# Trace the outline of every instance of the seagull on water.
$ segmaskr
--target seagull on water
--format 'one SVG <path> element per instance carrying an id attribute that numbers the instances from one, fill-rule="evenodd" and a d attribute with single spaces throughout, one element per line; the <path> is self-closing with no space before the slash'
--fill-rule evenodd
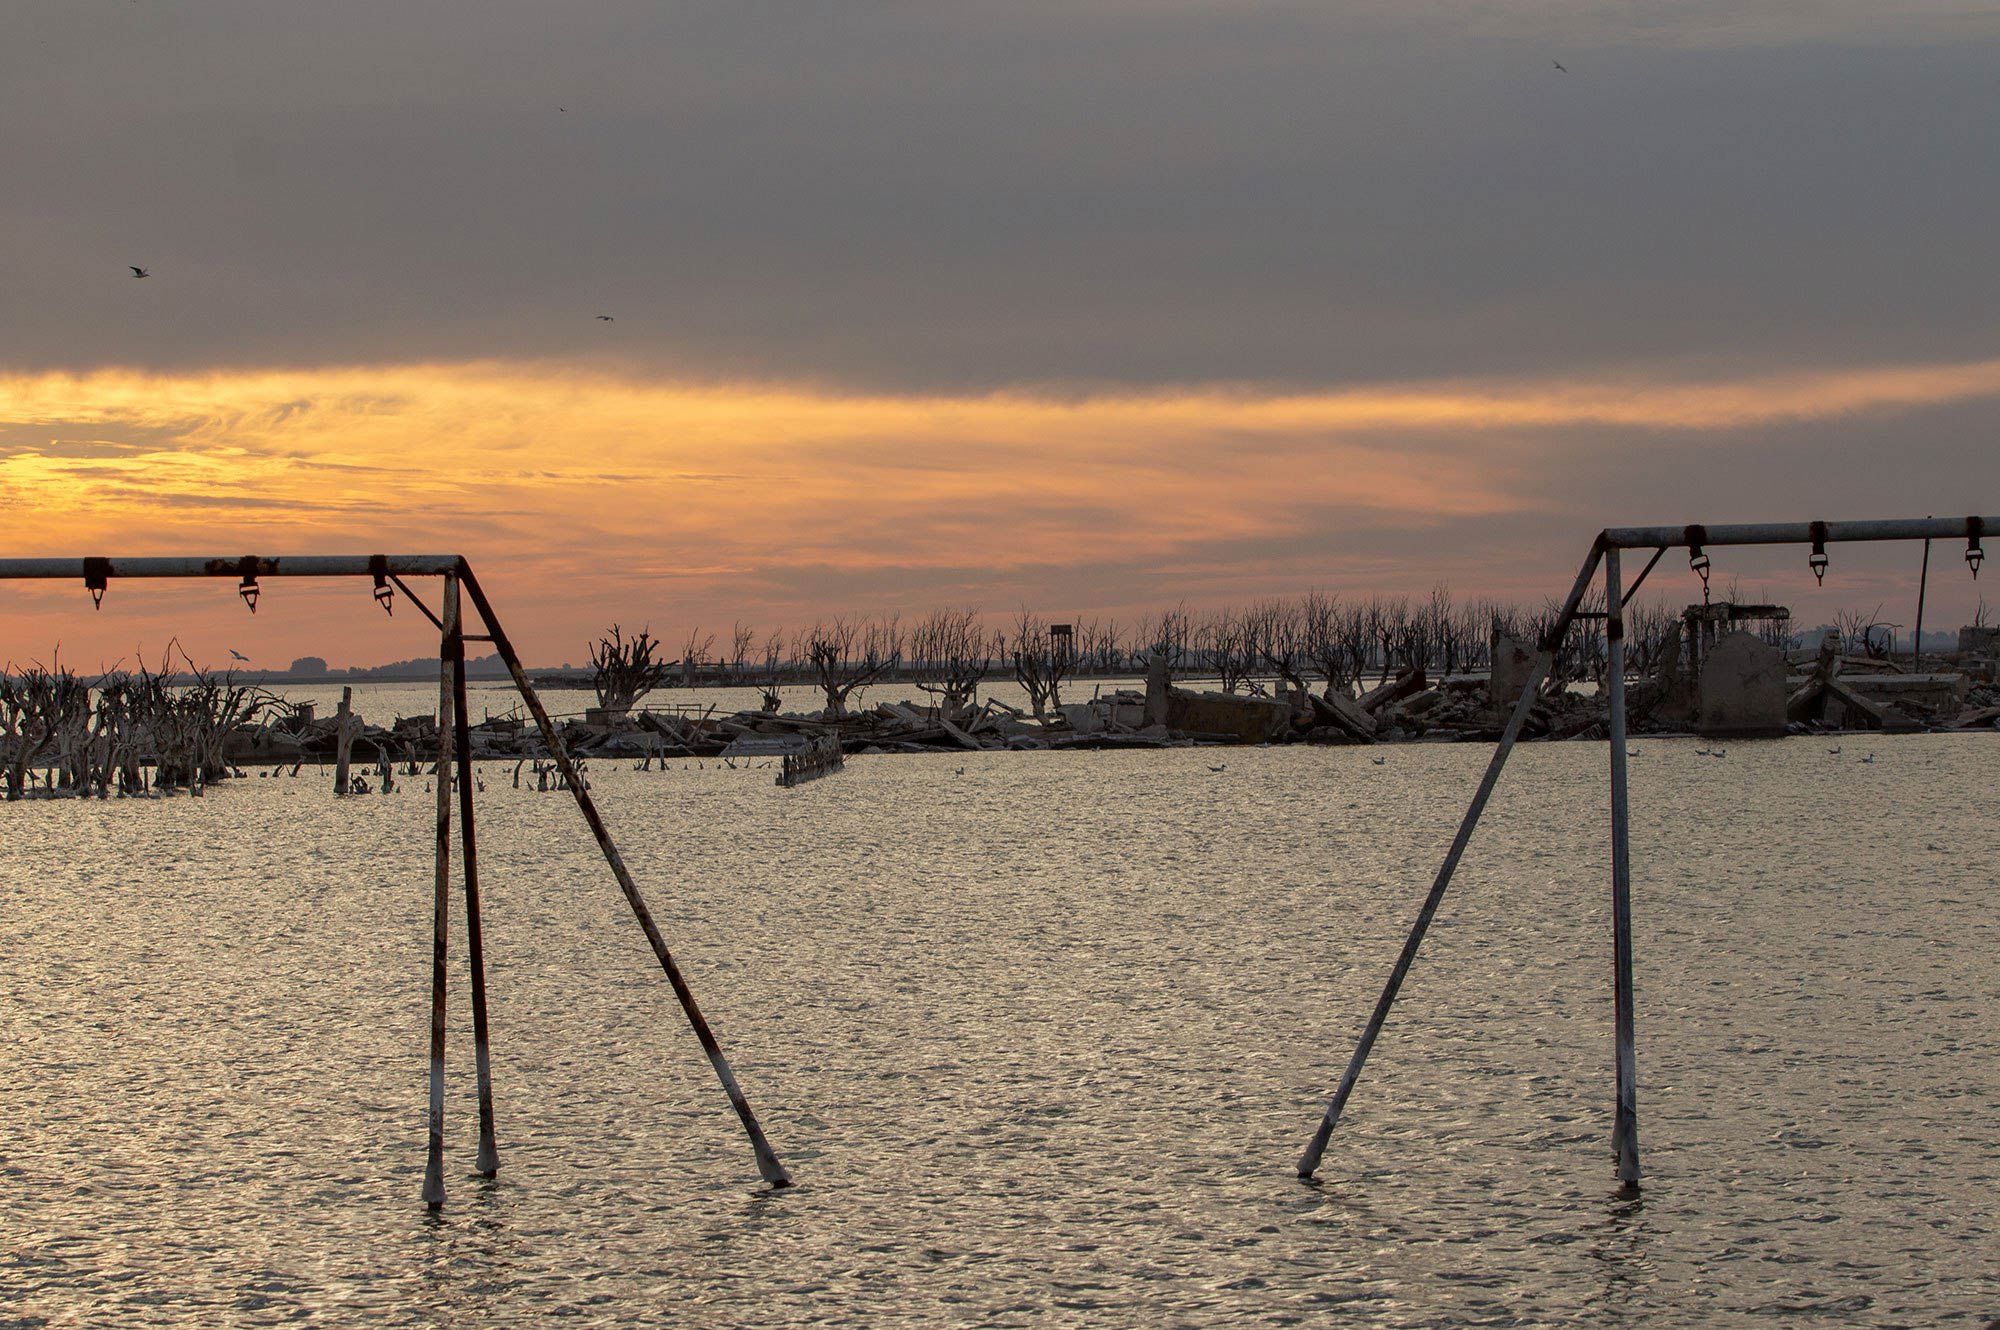
<path id="1" fill-rule="evenodd" d="M 1830 755 L 1839 755 L 1842 751 L 1842 746 L 1836 746 L 1827 750 Z"/>
<path id="2" fill-rule="evenodd" d="M 136 265 L 128 265 L 135 279 L 144 279 L 151 275 L 150 270 Z"/>
<path id="3" fill-rule="evenodd" d="M 1872 752 L 1857 760 L 1863 764 L 1872 764 L 1876 759 L 1876 755 Z"/>
<path id="4" fill-rule="evenodd" d="M 1378 756 L 1370 759 L 1373 765 L 1385 765 L 1387 760 L 1386 756 Z"/>
<path id="5" fill-rule="evenodd" d="M 1226 763 L 1211 766 L 1207 768 L 1213 773 L 1221 773 L 1226 771 Z"/>

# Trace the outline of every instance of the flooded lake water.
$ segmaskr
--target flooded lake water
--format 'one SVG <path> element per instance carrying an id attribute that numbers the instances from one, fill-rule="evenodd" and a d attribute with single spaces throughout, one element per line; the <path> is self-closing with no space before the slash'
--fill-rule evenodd
<path id="1" fill-rule="evenodd" d="M 596 768 L 600 804 L 798 1187 L 771 1193 L 568 795 L 517 790 L 494 763 L 479 802 L 502 1172 L 478 1180 L 461 920 L 454 918 L 446 1209 L 422 1209 L 433 811 L 418 777 L 395 795 L 334 801 L 327 774 L 231 781 L 204 798 L 0 806 L 0 1325 L 573 1325 L 1982 1324 L 2000 1308 L 2000 918 L 1990 736 L 1735 743 L 1717 760 L 1687 740 L 1638 740 L 1632 762 L 1642 1199 L 1616 1197 L 1611 1156 L 1611 985 L 1603 745 L 1532 745 L 1517 752 L 1313 1187 L 1292 1173 L 1490 750 L 1484 745 L 854 757 L 843 774 L 786 792 L 763 770 Z"/>

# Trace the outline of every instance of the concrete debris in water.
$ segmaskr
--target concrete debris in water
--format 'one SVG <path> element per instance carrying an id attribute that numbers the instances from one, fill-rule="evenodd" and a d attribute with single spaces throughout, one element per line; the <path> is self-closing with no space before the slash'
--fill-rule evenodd
<path id="1" fill-rule="evenodd" d="M 763 758 L 822 773 L 831 754 L 1308 743 L 1330 745 L 1498 740 L 1509 708 L 1533 672 L 1534 652 L 1521 641 L 1495 633 L 1491 673 L 1430 675 L 1418 667 L 1394 670 L 1361 685 L 1332 684 L 1315 693 L 1281 680 L 1271 696 L 1177 686 L 1164 653 L 1151 657 L 1143 691 L 1120 689 L 1046 708 L 1042 720 L 995 697 L 975 705 L 967 695 L 887 702 L 837 716 L 679 706 L 657 709 L 599 707 L 559 723 L 569 749 L 580 758 L 629 759 L 642 771 L 675 759 Z M 2000 657 L 1966 652 L 1916 671 L 1879 656 L 1849 653 L 1831 636 L 1814 653 L 1789 655 L 1713 611 L 1685 635 L 1674 623 L 1651 660 L 1627 673 L 1629 733 L 1747 737 L 1799 733 L 2000 730 Z M 249 711 L 234 703 L 214 709 L 198 763 L 182 753 L 189 741 L 177 731 L 159 737 L 152 712 L 98 725 L 107 703 L 36 704 L 35 676 L 23 675 L 0 694 L 0 765 L 11 798 L 28 793 L 37 771 L 48 767 L 47 793 L 138 790 L 142 763 L 200 772 L 215 780 L 251 764 L 297 775 L 302 764 L 336 761 L 345 724 L 347 755 L 370 789 L 391 793 L 397 780 L 433 771 L 438 749 L 437 722 L 427 714 L 376 726 L 356 712 L 321 717 L 311 705 L 264 701 Z M 1608 726 L 1601 686 L 1586 666 L 1543 688 L 1528 713 L 1521 738 L 1604 740 Z M 549 756 L 534 725 L 511 714 L 467 727 L 474 759 L 537 763 L 538 785 L 548 785 Z M 88 689 L 53 670 L 56 682 L 80 700 Z"/>

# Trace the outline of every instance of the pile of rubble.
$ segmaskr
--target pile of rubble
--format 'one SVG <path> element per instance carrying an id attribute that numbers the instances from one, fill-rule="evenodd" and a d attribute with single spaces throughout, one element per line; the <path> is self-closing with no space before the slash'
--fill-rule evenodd
<path id="1" fill-rule="evenodd" d="M 1272 743 L 1357 744 L 1496 740 L 1529 679 L 1535 657 L 1523 644 L 1498 638 L 1490 675 L 1449 677 L 1435 682 L 1411 668 L 1355 696 L 1336 688 L 1320 695 L 1296 687 L 1280 697 L 1197 691 L 1173 685 L 1163 660 L 1156 660 L 1143 690 L 1120 690 L 1058 707 L 1039 719 L 996 699 L 958 711 L 903 700 L 848 714 L 602 712 L 561 721 L 564 742 L 577 757 L 627 758 L 647 767 L 670 758 L 796 757 L 810 747 L 837 744 L 844 753 L 1167 747 Z M 1908 674 L 1883 661 L 1824 650 L 1799 674 L 1780 651 L 1741 631 L 1717 640 L 1696 673 L 1678 651 L 1667 651 L 1654 671 L 1627 682 L 1629 732 L 1773 735 L 1846 730 L 2000 729 L 2000 687 L 1958 673 Z M 247 764 L 332 760 L 340 723 L 303 707 L 231 735 L 230 759 Z M 1526 716 L 1523 739 L 1603 739 L 1607 736 L 1605 700 L 1593 691 L 1544 686 Z M 404 717 L 385 729 L 352 716 L 352 759 L 359 766 L 435 759 L 438 738 L 433 717 Z M 536 728 L 519 717 L 503 717 L 469 727 L 475 758 L 515 761 L 549 756 Z"/>

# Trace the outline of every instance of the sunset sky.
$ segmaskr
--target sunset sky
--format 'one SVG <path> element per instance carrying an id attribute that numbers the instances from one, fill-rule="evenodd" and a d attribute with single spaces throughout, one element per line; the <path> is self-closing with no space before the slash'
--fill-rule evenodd
<path id="1" fill-rule="evenodd" d="M 1178 600 L 1201 606 L 1301 590 L 1542 596 L 1563 590 L 1593 531 L 1606 524 L 1960 514 L 2000 508 L 2000 268 L 1990 258 L 2000 199 L 2000 5 L 1955 3 L 1245 2 L 538 4 L 22 0 L 0 17 L 0 494 L 10 554 L 464 551 L 476 563 L 532 662 L 562 662 L 612 618 L 665 633 L 954 604 L 1128 620 Z M 97 664 L 182 637 L 198 658 L 369 663 L 433 650 L 413 615 L 385 620 L 360 587 L 272 586 L 253 621 L 225 583 L 118 585 L 97 614 L 80 586 L 0 586 L 0 657 Z M 1917 550 L 1836 550 L 1827 588 L 1814 588 L 1801 551 L 1718 553 L 1716 570 L 1818 622 L 1849 604 L 1912 621 Z M 1929 628 L 1965 622 L 1978 598 L 1956 549 L 1934 556 Z M 1698 584 L 1677 566 L 1660 593 L 1693 599 Z"/>

